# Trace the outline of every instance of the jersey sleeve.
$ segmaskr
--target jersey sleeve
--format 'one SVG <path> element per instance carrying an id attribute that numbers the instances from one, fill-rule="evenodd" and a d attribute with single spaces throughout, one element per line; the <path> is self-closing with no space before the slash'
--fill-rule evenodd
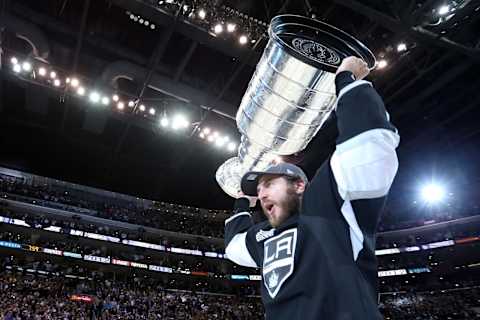
<path id="1" fill-rule="evenodd" d="M 399 136 L 396 129 L 390 122 L 383 101 L 369 82 L 361 80 L 357 81 L 353 80 L 350 72 L 343 72 L 336 76 L 336 87 L 338 95 L 336 111 L 339 134 L 336 145 L 336 149 L 331 158 L 330 163 L 337 185 L 339 193 L 343 200 L 371 199 L 386 196 L 398 169 L 398 161 L 395 150 L 399 143 Z"/>
<path id="2" fill-rule="evenodd" d="M 356 261 L 360 252 L 365 246 L 369 247 L 369 251 L 374 252 L 374 242 L 376 229 L 385 205 L 388 192 L 398 169 L 398 161 L 395 148 L 399 145 L 399 136 L 397 130 L 390 122 L 383 101 L 369 82 L 361 80 L 355 80 L 350 72 L 345 71 L 338 74 L 336 78 L 337 99 L 335 112 L 339 134 L 337 138 L 335 151 L 332 155 L 319 169 L 307 189 L 304 198 L 305 214 L 332 220 L 342 217 L 349 227 L 350 244 L 352 248 L 353 257 Z"/>
<path id="3" fill-rule="evenodd" d="M 225 253 L 228 259 L 237 264 L 248 267 L 257 267 L 259 266 L 258 262 L 259 260 L 253 235 L 255 226 L 250 213 L 248 211 L 249 207 L 247 198 L 243 198 L 236 200 L 235 205 L 234 215 L 225 221 Z"/>

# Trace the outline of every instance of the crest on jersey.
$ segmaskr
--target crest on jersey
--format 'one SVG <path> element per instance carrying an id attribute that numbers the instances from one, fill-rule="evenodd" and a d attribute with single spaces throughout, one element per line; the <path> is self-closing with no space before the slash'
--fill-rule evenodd
<path id="1" fill-rule="evenodd" d="M 264 284 L 271 298 L 275 298 L 283 284 L 294 271 L 294 261 L 297 238 L 297 228 L 287 230 L 276 236 L 269 239 L 264 242 L 264 256 L 262 272 Z"/>

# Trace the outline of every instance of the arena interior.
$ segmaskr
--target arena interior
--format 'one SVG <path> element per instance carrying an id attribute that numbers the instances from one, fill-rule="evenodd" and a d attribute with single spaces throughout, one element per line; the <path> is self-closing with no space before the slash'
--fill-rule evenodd
<path id="1" fill-rule="evenodd" d="M 380 293 L 377 305 L 386 320 L 415 320 L 480 319 L 480 203 L 479 136 L 480 4 L 472 0 L 389 0 L 381 1 L 333 0 L 323 1 L 143 0 L 51 1 L 1 0 L 0 9 L 0 319 L 221 319 L 230 320 L 265 319 L 260 294 L 261 270 L 236 265 L 225 258 L 224 221 L 230 217 L 233 201 L 214 180 L 217 168 L 236 153 L 242 138 L 235 121 L 236 112 L 267 42 L 269 21 L 279 14 L 296 14 L 331 24 L 360 40 L 374 53 L 378 63 L 368 77 L 382 97 L 402 139 L 397 152 L 401 164 L 379 227 L 376 248 Z M 275 159 L 300 165 L 310 178 L 335 149 L 336 123 L 330 117 L 304 150 Z M 258 206 L 253 216 L 260 222 L 263 218 Z"/>

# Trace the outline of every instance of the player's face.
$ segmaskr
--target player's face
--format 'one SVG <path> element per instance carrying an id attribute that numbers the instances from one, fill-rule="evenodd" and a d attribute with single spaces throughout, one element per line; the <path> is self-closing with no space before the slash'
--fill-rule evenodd
<path id="1" fill-rule="evenodd" d="M 257 187 L 258 195 L 263 211 L 271 226 L 275 228 L 282 224 L 289 216 L 299 211 L 301 195 L 303 193 L 305 186 L 301 180 L 294 182 L 287 180 L 284 176 L 272 175 L 266 175 L 261 177 Z"/>

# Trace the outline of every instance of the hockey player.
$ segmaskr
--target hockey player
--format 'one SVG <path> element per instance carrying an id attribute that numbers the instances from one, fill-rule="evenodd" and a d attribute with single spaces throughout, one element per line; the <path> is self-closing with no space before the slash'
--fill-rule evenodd
<path id="1" fill-rule="evenodd" d="M 334 152 L 320 167 L 310 183 L 301 169 L 291 164 L 283 163 L 271 166 L 263 172 L 247 172 L 242 179 L 241 185 L 243 196 L 235 201 L 235 214 L 225 221 L 225 236 L 226 254 L 231 261 L 243 266 L 262 268 L 262 298 L 265 308 L 267 320 L 295 319 L 304 320 L 360 320 L 383 319 L 377 308 L 377 261 L 375 255 L 375 233 L 391 185 L 398 169 L 398 162 L 395 150 L 399 142 L 397 131 L 390 121 L 382 100 L 370 83 L 362 79 L 369 73 L 366 63 L 355 57 L 348 57 L 343 60 L 337 71 L 335 80 L 337 97 L 336 115 L 339 134 Z M 249 206 L 254 206 L 258 197 L 267 221 L 254 225 L 249 212 Z"/>

